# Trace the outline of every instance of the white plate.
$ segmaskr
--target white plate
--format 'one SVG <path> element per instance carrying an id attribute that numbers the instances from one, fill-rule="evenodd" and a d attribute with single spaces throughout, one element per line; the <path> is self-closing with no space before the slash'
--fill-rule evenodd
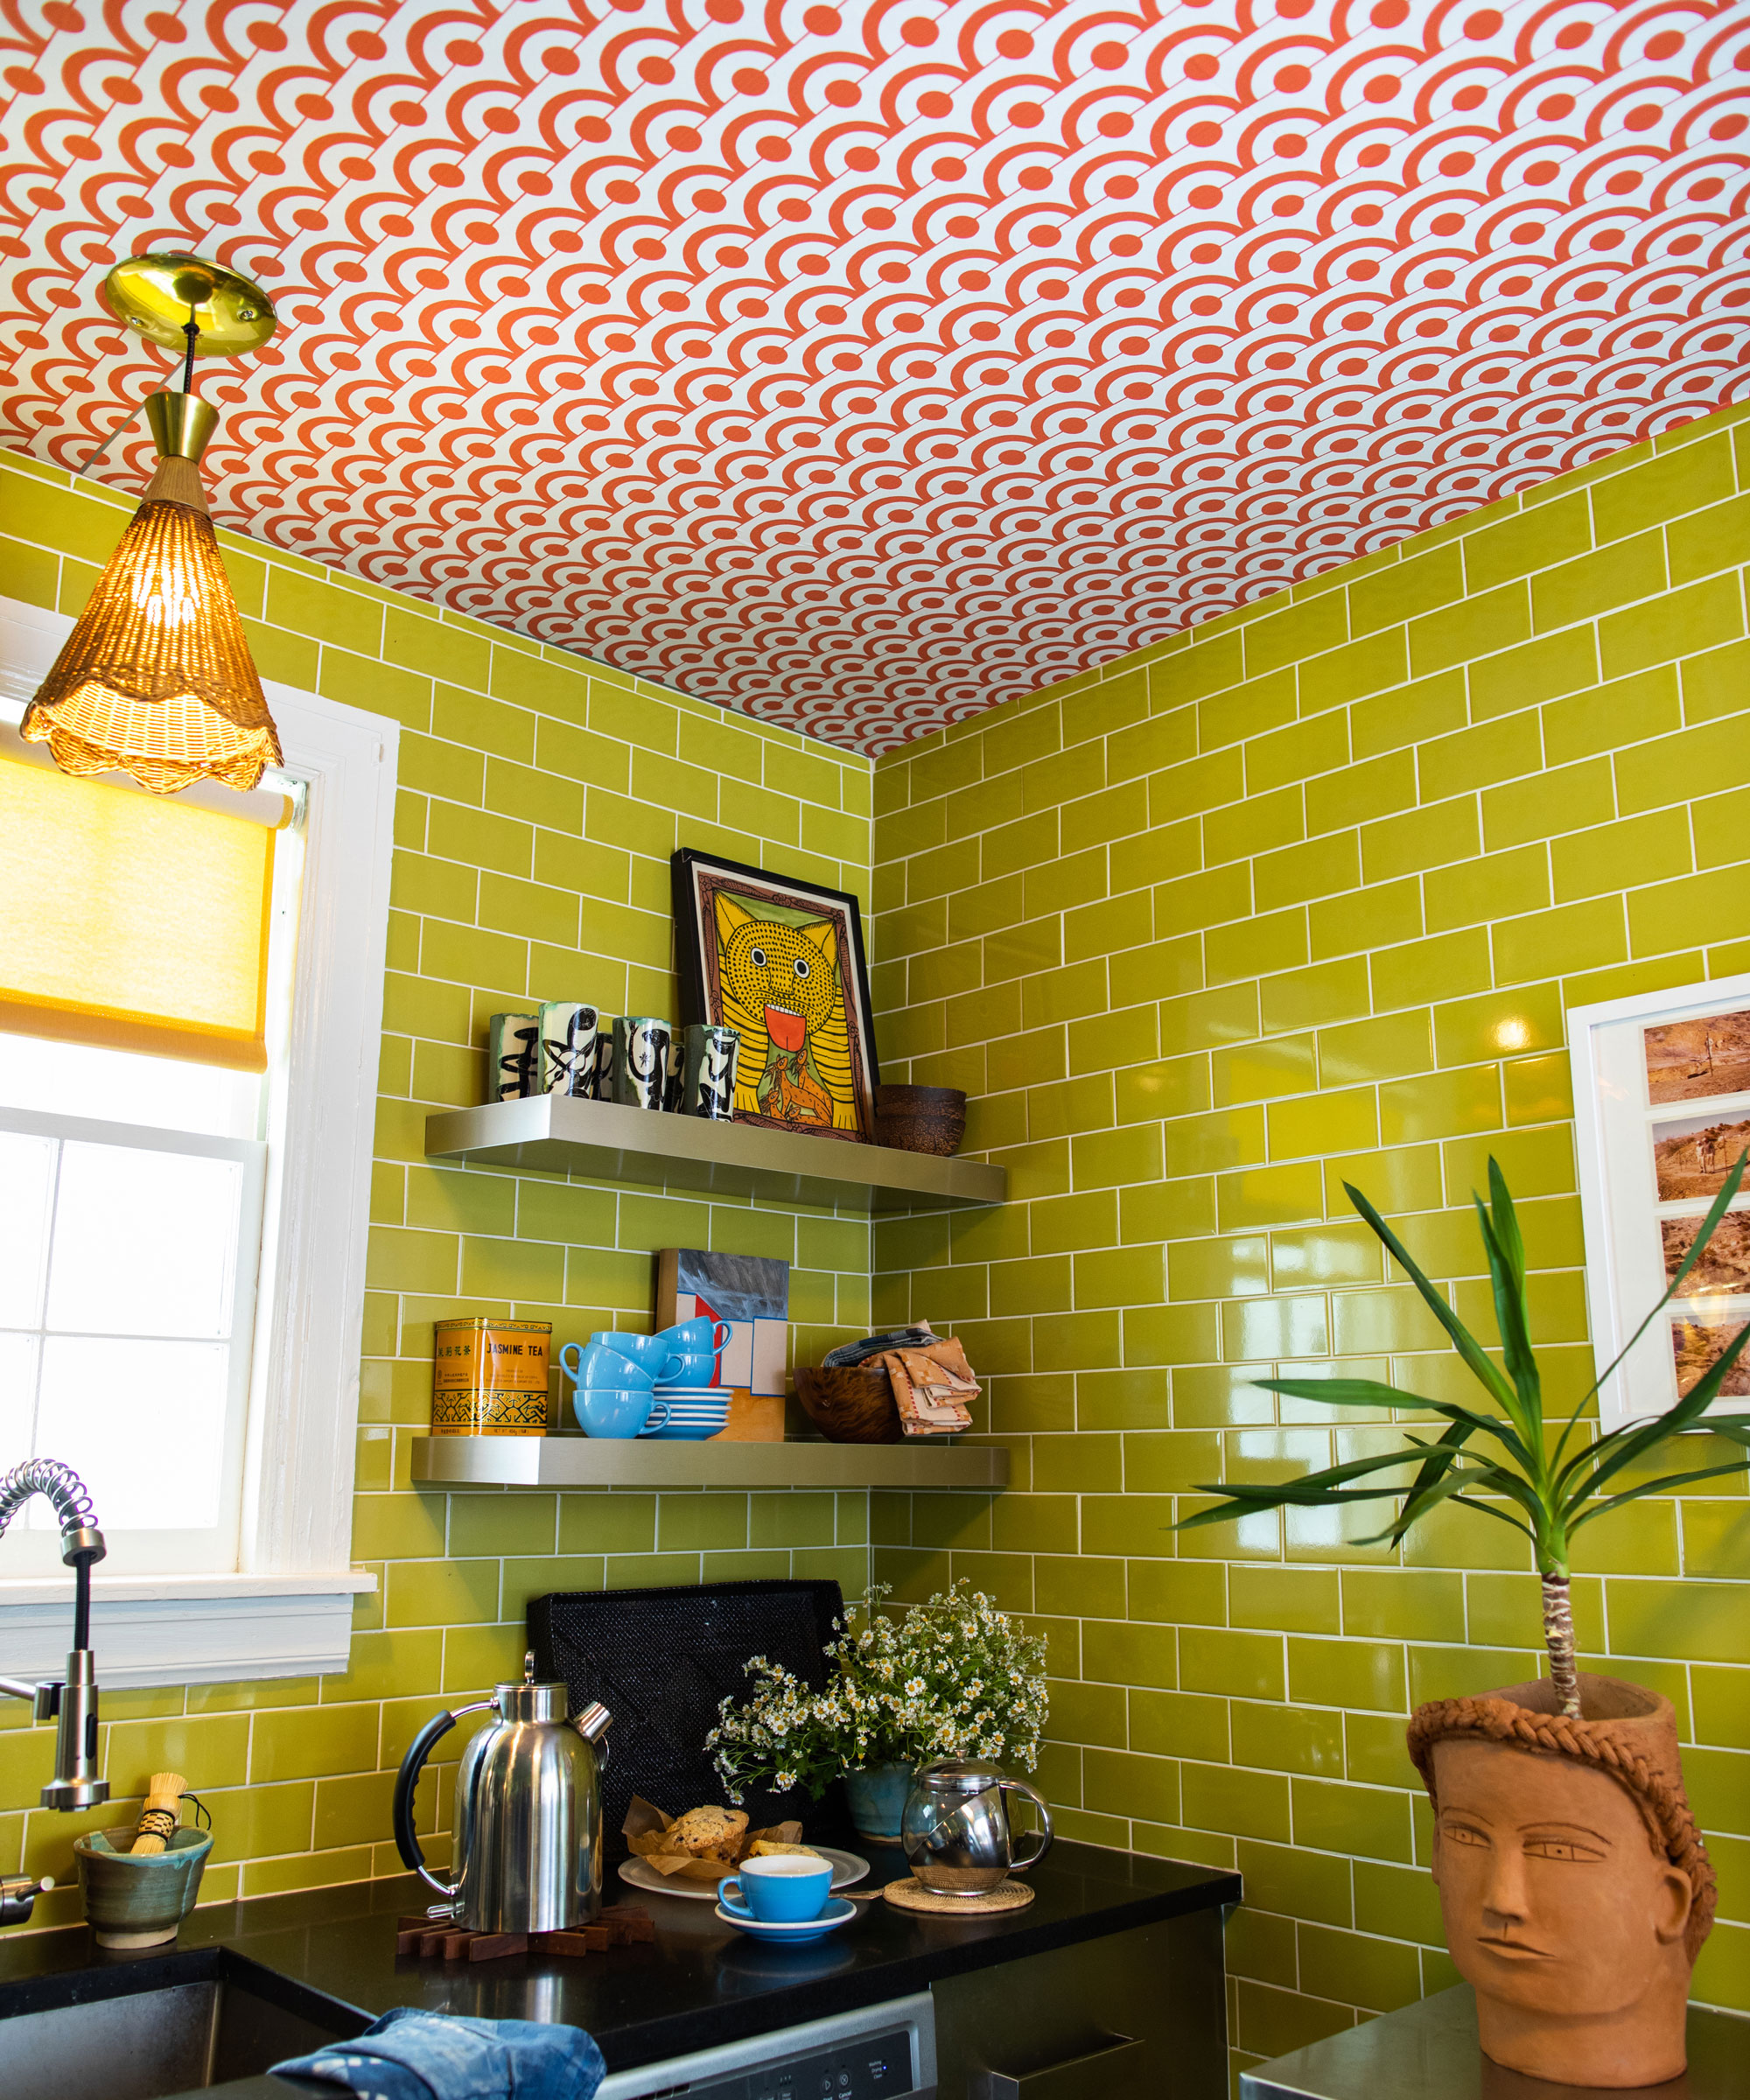
<path id="1" fill-rule="evenodd" d="M 664 1877 L 638 1857 L 621 1862 L 618 1870 L 620 1880 L 636 1889 L 718 1904 L 718 1883 Z M 836 1893 L 864 1880 L 870 1872 L 868 1862 L 856 1854 L 824 1846 L 811 1847 L 833 1866 L 832 1892 Z"/>

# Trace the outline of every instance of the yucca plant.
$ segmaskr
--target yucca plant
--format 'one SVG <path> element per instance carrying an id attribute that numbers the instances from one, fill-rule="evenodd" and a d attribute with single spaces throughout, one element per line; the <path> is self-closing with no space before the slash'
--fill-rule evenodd
<path id="1" fill-rule="evenodd" d="M 1650 1421 L 1630 1424 L 1588 1441 L 1579 1428 L 1586 1406 L 1679 1289 L 1703 1252 L 1745 1177 L 1748 1152 L 1740 1158 L 1667 1291 L 1615 1360 L 1580 1399 L 1552 1442 L 1546 1427 L 1540 1372 L 1530 1342 L 1523 1242 L 1511 1198 L 1496 1160 L 1489 1159 L 1490 1205 L 1473 1194 L 1493 1286 L 1500 1363 L 1473 1336 L 1367 1198 L 1346 1182 L 1345 1194 L 1411 1281 L 1498 1412 L 1424 1398 L 1376 1381 L 1354 1378 L 1261 1380 L 1257 1383 L 1278 1393 L 1340 1407 L 1415 1409 L 1433 1413 L 1449 1424 L 1437 1440 L 1406 1432 L 1406 1448 L 1362 1458 L 1281 1484 L 1205 1484 L 1198 1490 L 1223 1499 L 1179 1522 L 1185 1530 L 1283 1508 L 1329 1508 L 1356 1502 L 1404 1499 L 1393 1522 L 1362 1543 L 1397 1544 L 1419 1519 L 1447 1502 L 1506 1522 L 1530 1538 L 1542 1586 L 1544 1626 L 1552 1681 L 1565 1714 L 1580 1715 L 1570 1591 L 1570 1543 L 1582 1527 L 1638 1499 L 1750 1468 L 1750 1414 L 1711 1418 L 1704 1427 L 1745 1447 L 1746 1456 L 1606 1491 L 1610 1482 L 1701 1418 L 1750 1340 L 1747 1323 L 1676 1405 Z M 1408 1466 L 1416 1469 L 1409 1480 L 1358 1486 Z M 1472 1439 L 1489 1439 L 1495 1452 L 1475 1449 Z"/>

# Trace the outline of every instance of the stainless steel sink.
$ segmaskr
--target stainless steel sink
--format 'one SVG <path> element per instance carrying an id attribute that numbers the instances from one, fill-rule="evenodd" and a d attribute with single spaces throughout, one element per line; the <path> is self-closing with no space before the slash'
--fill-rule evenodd
<path id="1" fill-rule="evenodd" d="M 277 2006 L 231 1981 L 198 1980 L 110 1996 L 0 2020 L 0 2089 L 10 2094 L 53 2096 L 53 2100 L 161 2100 L 265 2072 L 273 2064 L 338 2038 L 334 2031 Z"/>

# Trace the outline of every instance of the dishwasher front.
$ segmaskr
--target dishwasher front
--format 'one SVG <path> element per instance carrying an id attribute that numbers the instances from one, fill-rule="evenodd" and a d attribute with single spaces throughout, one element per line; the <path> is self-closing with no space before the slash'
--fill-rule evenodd
<path id="1" fill-rule="evenodd" d="M 710 2049 L 609 2075 L 598 2090 L 597 2100 L 888 2100 L 891 2095 L 909 2100 L 934 2100 L 936 2083 L 934 2009 L 930 1995 L 922 1992 L 850 2012 L 788 2027 Z"/>

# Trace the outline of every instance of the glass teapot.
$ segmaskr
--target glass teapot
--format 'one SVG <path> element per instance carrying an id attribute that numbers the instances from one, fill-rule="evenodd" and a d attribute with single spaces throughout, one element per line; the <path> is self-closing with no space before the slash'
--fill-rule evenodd
<path id="1" fill-rule="evenodd" d="M 1048 1805 L 1032 1785 L 1008 1774 L 996 1764 L 968 1760 L 944 1760 L 925 1766 L 915 1775 L 902 1817 L 901 1841 L 914 1877 L 934 1893 L 970 1897 L 983 1895 L 999 1886 L 1010 1873 L 1026 1870 L 1045 1856 L 1054 1838 Z M 1008 1816 L 1008 1796 L 1021 1795 L 1035 1807 L 1040 1824 L 1031 1850 L 1017 1856 Z"/>

